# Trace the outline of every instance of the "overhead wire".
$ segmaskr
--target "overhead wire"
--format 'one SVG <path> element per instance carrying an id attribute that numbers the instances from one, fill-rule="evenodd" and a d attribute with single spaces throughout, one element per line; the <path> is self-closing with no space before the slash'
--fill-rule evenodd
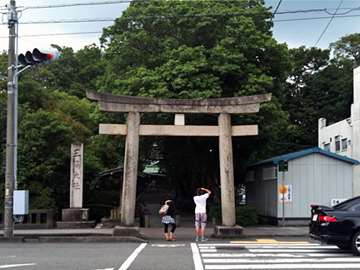
<path id="1" fill-rule="evenodd" d="M 273 16 L 270 20 L 270 23 L 274 17 L 275 17 L 276 13 L 282 2 L 282 0 L 280 0 L 273 14 Z"/>
<path id="2" fill-rule="evenodd" d="M 341 0 L 341 1 L 336 11 L 335 12 L 327 25 L 324 30 L 315 44 L 314 47 L 316 47 L 316 46 L 326 31 L 334 18 L 338 10 L 343 2 L 343 0 Z"/>
<path id="3" fill-rule="evenodd" d="M 280 0 L 278 5 L 274 13 L 278 15 L 291 14 L 301 13 L 320 12 L 324 12 L 333 16 L 329 17 L 328 16 L 305 18 L 286 19 L 280 20 L 282 19 L 273 20 L 274 16 L 269 20 L 275 22 L 284 22 L 304 20 L 331 19 L 327 26 L 320 37 L 318 41 L 319 41 L 334 18 L 343 18 L 356 17 L 360 16 L 360 15 L 350 15 L 342 16 L 340 15 L 348 14 L 353 11 L 360 10 L 360 8 L 342 8 L 348 11 L 341 13 L 337 12 L 342 9 L 340 7 L 343 0 L 335 11 L 335 13 L 330 13 L 329 10 L 331 9 L 315 9 L 303 10 L 289 11 L 277 12 L 282 0 Z M 226 13 L 204 14 L 185 14 L 183 15 L 179 14 L 175 15 L 155 16 L 127 17 L 123 19 L 154 19 L 152 18 L 162 19 L 166 19 L 180 17 L 201 17 L 208 16 L 206 17 L 227 16 L 238 16 L 260 14 L 257 12 L 241 12 L 237 13 Z M 96 18 L 90 19 L 86 18 L 82 19 L 62 20 L 39 21 L 17 22 L 20 24 L 37 24 L 60 23 L 74 23 L 97 22 L 116 21 L 114 20 L 123 18 L 119 17 L 120 18 Z M 48 5 L 44 6 L 36 6 L 20 7 L 18 8 L 29 9 L 56 8 L 90 5 L 103 5 L 124 3 L 133 2 L 128 0 L 118 0 L 116 1 L 96 2 L 69 4 Z M 27 35 L 28 36 L 42 36 L 65 35 L 88 34 L 99 33 L 103 33 L 97 31 L 95 32 L 87 32 L 65 33 L 59 33 Z M 143 0 L 134 0 L 137 1 L 145 1 Z"/>

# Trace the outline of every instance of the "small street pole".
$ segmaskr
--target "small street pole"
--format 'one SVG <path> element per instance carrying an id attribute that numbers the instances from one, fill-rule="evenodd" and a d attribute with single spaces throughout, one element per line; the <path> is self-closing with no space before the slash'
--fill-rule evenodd
<path id="1" fill-rule="evenodd" d="M 9 46 L 8 55 L 8 73 L 7 96 L 7 129 L 6 152 L 6 161 L 5 184 L 5 193 L 4 216 L 4 237 L 13 237 L 13 196 L 15 176 L 14 162 L 15 152 L 15 134 L 14 130 L 15 126 L 15 90 L 16 86 L 13 79 L 15 70 L 15 51 L 16 29 L 17 18 L 16 5 L 16 1 L 11 0 L 8 9 Z"/>

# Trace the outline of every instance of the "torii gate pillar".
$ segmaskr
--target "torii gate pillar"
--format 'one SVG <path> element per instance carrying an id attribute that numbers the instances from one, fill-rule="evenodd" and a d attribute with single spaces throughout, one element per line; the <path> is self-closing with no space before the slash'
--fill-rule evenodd
<path id="1" fill-rule="evenodd" d="M 223 113 L 218 115 L 219 135 L 219 145 L 220 171 L 221 191 L 222 213 L 227 213 L 222 216 L 222 220 L 223 226 L 232 226 L 236 225 L 235 210 L 234 178 L 233 161 L 232 139 L 231 130 L 231 119 L 230 114 L 225 114 Z"/>
<path id="2" fill-rule="evenodd" d="M 125 151 L 124 166 L 123 189 L 121 208 L 121 225 L 127 227 L 134 225 L 134 221 L 136 198 L 137 172 L 138 159 L 139 145 L 139 136 L 140 114 L 137 112 L 129 112 L 127 121 L 128 121 L 127 125 L 128 129 L 126 139 Z"/>
<path id="3" fill-rule="evenodd" d="M 109 112 L 121 112 L 128 113 L 127 125 L 109 124 L 100 124 L 99 134 L 126 135 L 125 158 L 121 210 L 121 227 L 115 227 L 113 234 L 117 236 L 124 235 L 139 236 L 139 229 L 134 226 L 134 218 L 136 198 L 137 171 L 139 144 L 139 136 L 218 136 L 219 140 L 222 216 L 222 226 L 214 227 L 214 236 L 238 236 L 242 234 L 243 227 L 236 225 L 234 180 L 232 136 L 254 136 L 258 134 L 258 125 L 231 126 L 231 113 L 240 115 L 257 113 L 262 103 L 270 102 L 271 94 L 256 95 L 252 96 L 216 99 L 191 100 L 142 98 L 143 97 L 124 96 L 86 91 L 86 95 L 91 100 L 98 101 L 100 111 Z M 218 114 L 218 126 L 185 126 L 184 113 L 195 113 Z M 140 113 L 175 113 L 175 125 L 140 125 Z"/>

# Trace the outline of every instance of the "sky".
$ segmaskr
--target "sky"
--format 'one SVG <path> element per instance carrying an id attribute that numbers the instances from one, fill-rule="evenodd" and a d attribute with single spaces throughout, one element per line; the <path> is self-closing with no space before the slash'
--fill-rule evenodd
<path id="1" fill-rule="evenodd" d="M 120 17 L 122 13 L 129 5 L 129 1 L 104 0 L 15 0 L 19 12 L 18 43 L 18 54 L 23 53 L 34 48 L 49 48 L 52 43 L 61 46 L 71 47 L 76 51 L 94 43 L 98 45 L 103 28 L 113 24 L 112 18 Z M 280 43 L 285 43 L 291 48 L 303 46 L 309 48 L 315 46 L 322 49 L 328 49 L 331 42 L 336 42 L 343 36 L 360 32 L 360 2 L 356 0 L 314 0 L 310 1 L 294 0 L 265 0 L 265 6 L 273 6 L 272 10 L 277 12 L 273 19 L 274 25 L 272 29 L 274 38 Z M 0 11 L 2 18 L 0 28 L 0 51 L 7 50 L 9 45 L 8 38 L 9 32 L 5 5 L 9 4 L 11 0 L 0 0 Z M 73 22 L 86 19 L 94 22 Z M 105 2 L 109 4 L 98 4 Z M 105 19 L 110 21 L 99 21 Z M 51 23 L 55 21 L 60 23 Z"/>

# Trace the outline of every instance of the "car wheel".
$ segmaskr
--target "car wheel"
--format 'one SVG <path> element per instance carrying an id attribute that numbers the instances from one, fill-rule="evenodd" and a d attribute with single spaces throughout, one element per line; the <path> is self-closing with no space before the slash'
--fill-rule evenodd
<path id="1" fill-rule="evenodd" d="M 359 231 L 357 232 L 353 235 L 353 236 L 351 240 L 351 248 L 352 250 L 356 255 L 360 255 L 360 231 Z"/>

